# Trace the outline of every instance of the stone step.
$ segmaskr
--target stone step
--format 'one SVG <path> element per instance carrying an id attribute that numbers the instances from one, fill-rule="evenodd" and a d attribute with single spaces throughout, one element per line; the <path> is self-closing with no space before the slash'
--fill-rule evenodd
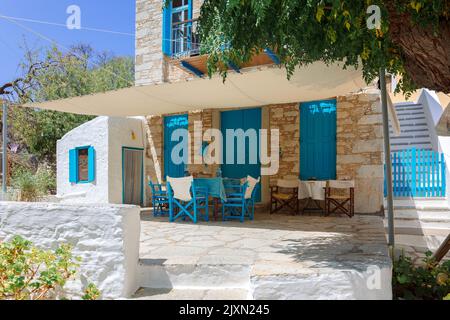
<path id="1" fill-rule="evenodd" d="M 395 136 L 391 137 L 391 141 L 394 141 L 405 142 L 402 140 L 407 139 L 411 139 L 424 138 L 428 138 L 429 140 L 430 136 L 429 133 L 425 132 L 426 133 L 422 132 L 414 135 L 410 134 L 409 135 L 405 134 L 406 135 Z"/>
<path id="2" fill-rule="evenodd" d="M 432 149 L 432 145 L 431 142 L 427 141 L 413 141 L 409 142 L 392 142 L 391 144 L 391 148 L 393 152 L 413 148 L 421 149 L 430 150 Z"/>
<path id="3" fill-rule="evenodd" d="M 414 208 L 407 208 L 403 209 L 394 209 L 394 216 L 395 220 L 419 220 L 425 222 L 450 222 L 450 211 L 446 210 L 432 210 L 434 211 L 429 210 L 425 211 L 421 210 L 418 210 Z M 385 210 L 385 217 L 387 217 L 387 210 Z"/>
<path id="4" fill-rule="evenodd" d="M 428 127 L 426 122 L 420 121 L 416 121 L 418 122 L 412 122 L 405 124 L 401 125 L 402 132 L 403 130 L 404 129 L 410 130 L 415 129 L 427 129 Z"/>
<path id="5" fill-rule="evenodd" d="M 424 115 L 425 113 L 423 109 L 411 110 L 406 109 L 406 110 L 397 111 L 397 116 L 407 116 L 412 115 L 410 116 L 419 115 Z"/>
<path id="6" fill-rule="evenodd" d="M 176 289 L 140 288 L 132 298 L 132 300 L 250 300 L 251 296 L 248 290 L 244 289 Z"/>
<path id="7" fill-rule="evenodd" d="M 424 253 L 429 250 L 433 252 L 439 248 L 439 247 L 445 239 L 445 236 L 424 236 L 414 235 L 396 234 L 395 237 L 396 245 L 402 246 L 406 251 L 410 251 L 414 250 L 418 252 Z"/>
<path id="8" fill-rule="evenodd" d="M 394 210 L 413 209 L 422 210 L 443 211 L 450 211 L 448 200 L 444 198 L 394 198 Z M 385 199 L 384 203 L 384 207 L 387 208 L 387 203 Z"/>
<path id="9" fill-rule="evenodd" d="M 447 236 L 450 232 L 450 222 L 424 222 L 416 220 L 396 220 L 394 222 L 395 234 L 415 235 L 422 236 L 420 235 L 439 236 Z M 387 219 L 383 220 L 386 229 L 387 229 L 388 223 Z"/>
<path id="10" fill-rule="evenodd" d="M 423 106 L 420 104 L 409 104 L 407 105 L 396 105 L 395 108 L 398 113 L 398 111 L 415 110 L 424 110 Z"/>
<path id="11" fill-rule="evenodd" d="M 163 288 L 168 289 L 183 289 L 187 288 L 192 289 L 200 289 L 204 290 L 211 289 L 248 289 L 250 282 L 251 264 L 227 263 L 220 263 L 222 262 L 204 264 L 192 263 L 188 261 L 169 262 L 164 259 L 140 259 L 138 266 L 138 282 L 141 287 L 159 289 Z"/>
<path id="12" fill-rule="evenodd" d="M 403 115 L 397 119 L 401 122 L 399 123 L 407 123 L 411 121 L 416 122 L 415 120 L 426 120 L 426 119 L 425 115 L 415 114 L 417 115 Z"/>
<path id="13" fill-rule="evenodd" d="M 425 133 L 429 133 L 429 129 L 427 127 L 423 128 L 416 128 L 412 127 L 414 128 L 403 129 L 402 127 L 401 134 L 414 134 Z M 390 128 L 390 136 L 393 136 L 394 133 L 391 126 Z"/>

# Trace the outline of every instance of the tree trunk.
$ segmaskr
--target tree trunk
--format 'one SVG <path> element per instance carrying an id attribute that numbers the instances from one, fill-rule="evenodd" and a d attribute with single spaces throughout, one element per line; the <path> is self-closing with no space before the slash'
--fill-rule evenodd
<path id="1" fill-rule="evenodd" d="M 450 234 L 449 234 L 433 256 L 437 262 L 440 262 L 446 255 L 450 250 Z"/>
<path id="2" fill-rule="evenodd" d="M 446 93 L 450 93 L 450 19 L 441 18 L 438 34 L 434 34 L 432 27 L 424 28 L 413 23 L 409 14 L 396 12 L 392 1 L 387 1 L 386 6 L 389 13 L 390 29 L 389 33 L 394 44 L 400 48 L 404 59 L 406 72 L 419 88 L 426 88 Z"/>

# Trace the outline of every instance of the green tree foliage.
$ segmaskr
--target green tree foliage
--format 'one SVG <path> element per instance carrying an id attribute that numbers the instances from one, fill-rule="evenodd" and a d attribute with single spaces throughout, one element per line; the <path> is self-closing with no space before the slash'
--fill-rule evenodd
<path id="1" fill-rule="evenodd" d="M 36 52 L 28 50 L 21 67 L 31 80 L 26 87 L 18 91 L 20 101 L 23 103 L 31 101 L 35 102 L 53 100 L 84 95 L 132 86 L 134 82 L 134 60 L 129 57 L 116 57 L 103 53 L 97 55 L 90 46 L 80 45 L 74 47 L 67 53 L 63 53 L 56 46 Z M 44 110 L 38 110 L 23 108 L 16 108 L 10 113 L 13 120 L 11 129 L 15 138 L 27 146 L 29 151 L 37 156 L 39 160 L 46 160 L 51 166 L 55 164 L 56 141 L 69 131 L 92 118 L 91 116 L 81 115 Z"/>
<path id="2" fill-rule="evenodd" d="M 210 74 L 218 72 L 226 77 L 226 71 L 223 67 L 230 61 L 238 65 L 249 60 L 251 56 L 262 49 L 269 48 L 275 51 L 288 71 L 288 75 L 292 74 L 296 67 L 306 65 L 316 61 L 322 61 L 326 63 L 343 62 L 343 67 L 361 67 L 365 80 L 369 83 L 377 77 L 380 67 L 385 67 L 389 73 L 402 76 L 398 89 L 407 93 L 419 86 L 424 86 L 424 81 L 420 78 L 421 74 L 414 74 L 414 59 L 423 58 L 424 69 L 433 67 L 434 60 L 426 59 L 433 55 L 440 55 L 436 61 L 443 62 L 443 68 L 437 68 L 436 72 L 442 71 L 444 79 L 436 79 L 436 89 L 450 90 L 450 71 L 448 65 L 450 42 L 449 36 L 450 0 L 273 0 L 206 0 L 201 8 L 200 23 L 200 35 L 203 51 L 209 53 L 208 68 Z M 434 44 L 442 46 L 442 51 L 423 48 L 425 52 L 423 56 L 417 52 L 412 52 L 412 59 L 408 60 L 400 38 L 416 33 L 423 38 L 436 37 Z M 379 28 L 367 28 L 367 19 L 372 15 L 366 11 L 371 4 L 380 7 L 381 19 Z M 416 25 L 433 31 L 431 35 L 421 34 Z M 414 41 L 410 40 L 409 46 L 414 45 Z M 393 29 L 403 31 L 394 33 Z"/>

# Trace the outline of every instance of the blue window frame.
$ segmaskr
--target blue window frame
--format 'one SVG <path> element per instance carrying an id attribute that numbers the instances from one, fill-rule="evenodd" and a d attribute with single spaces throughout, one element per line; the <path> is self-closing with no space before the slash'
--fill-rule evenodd
<path id="1" fill-rule="evenodd" d="M 83 146 L 69 150 L 69 182 L 78 184 L 79 183 L 89 183 L 95 181 L 95 149 L 91 146 Z"/>
<path id="2" fill-rule="evenodd" d="M 169 56 L 175 55 L 190 51 L 192 46 L 192 0 L 172 0 L 168 6 L 164 7 L 163 12 L 163 44 L 162 42 L 163 53 Z"/>

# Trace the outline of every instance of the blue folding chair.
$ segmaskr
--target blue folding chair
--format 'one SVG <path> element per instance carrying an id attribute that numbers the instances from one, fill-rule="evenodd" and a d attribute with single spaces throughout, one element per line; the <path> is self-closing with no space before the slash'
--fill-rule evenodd
<path id="1" fill-rule="evenodd" d="M 158 216 L 163 216 L 167 214 L 169 214 L 169 200 L 166 189 L 164 191 L 162 184 L 154 184 L 151 180 L 149 183 L 152 193 L 152 200 L 153 214 L 155 217 Z"/>
<path id="2" fill-rule="evenodd" d="M 230 180 L 228 179 L 224 181 L 224 185 L 226 192 L 226 200 L 222 200 L 222 215 L 223 221 L 230 220 L 240 220 L 240 222 L 244 222 L 245 217 L 253 218 L 248 212 L 247 208 L 248 204 L 247 200 L 245 199 L 245 195 L 248 185 L 248 183 L 241 184 L 239 180 Z"/>
<path id="3" fill-rule="evenodd" d="M 195 183 L 193 181 L 190 190 L 191 196 L 191 200 L 185 201 L 178 199 L 174 197 L 174 193 L 170 182 L 167 182 L 167 189 L 169 201 L 169 221 L 173 222 L 181 217 L 184 221 L 187 218 L 191 219 L 194 223 L 197 223 L 199 217 L 209 222 L 209 204 L 208 200 L 209 198 L 208 189 L 204 187 L 195 187 Z"/>
<path id="4" fill-rule="evenodd" d="M 253 220 L 254 218 L 255 204 L 256 195 L 258 192 L 259 186 L 259 182 L 254 188 L 252 192 L 251 197 L 248 199 L 246 199 L 246 209 L 248 213 L 250 220 Z"/>

